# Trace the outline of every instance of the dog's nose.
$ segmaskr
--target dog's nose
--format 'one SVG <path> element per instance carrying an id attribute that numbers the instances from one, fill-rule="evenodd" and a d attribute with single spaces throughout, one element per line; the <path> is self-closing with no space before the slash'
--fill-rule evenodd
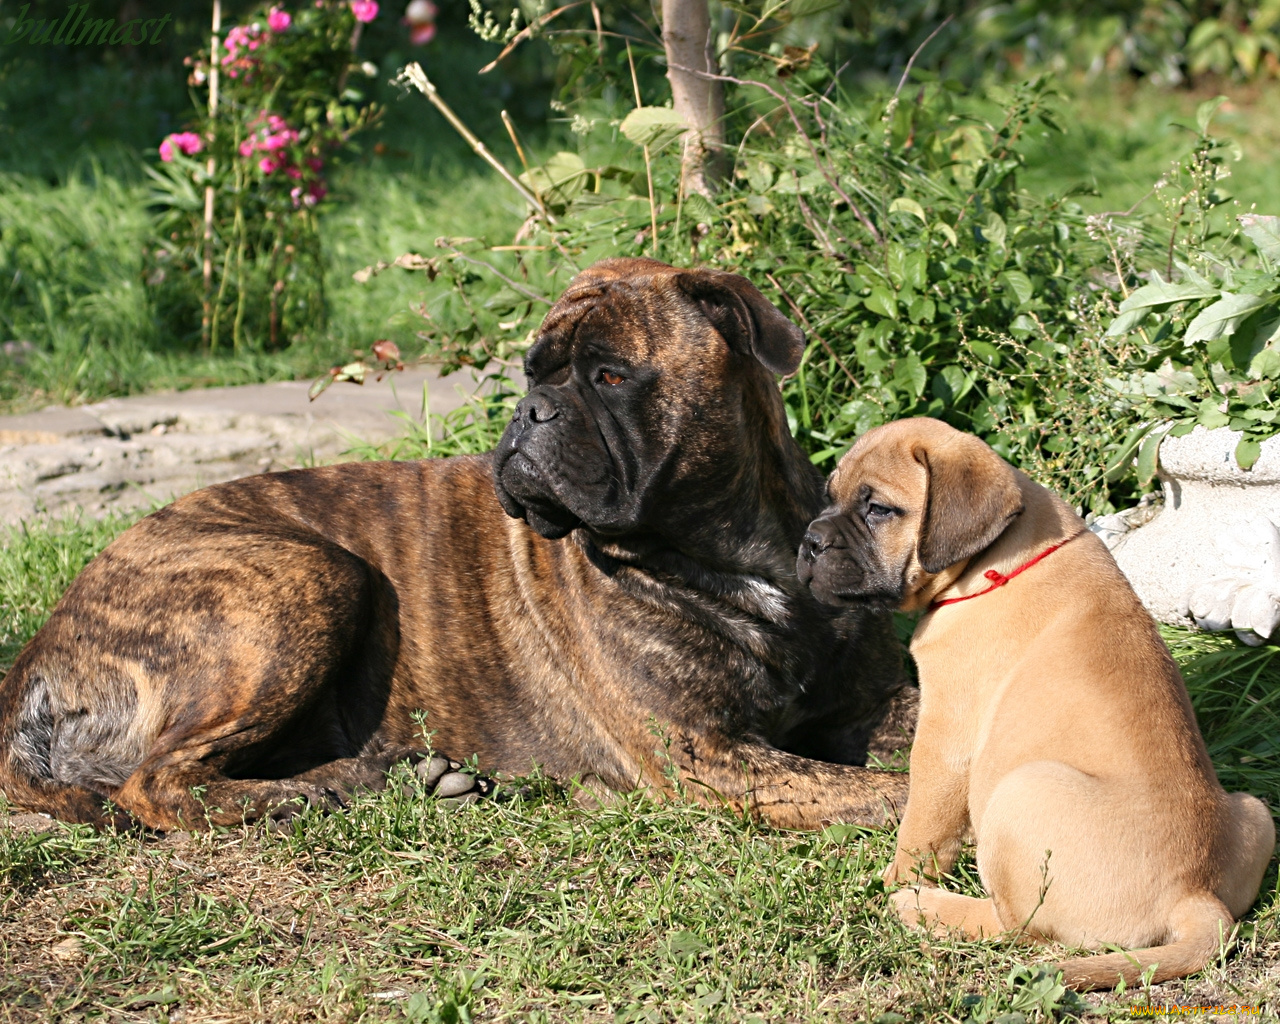
<path id="1" fill-rule="evenodd" d="M 523 418 L 532 423 L 543 423 L 555 418 L 560 411 L 551 397 L 536 391 L 527 395 L 517 404 L 516 414 L 517 418 Z"/>
<path id="2" fill-rule="evenodd" d="M 820 519 L 811 523 L 801 543 L 800 554 L 807 562 L 813 563 L 824 552 L 833 546 L 838 538 L 838 531 L 830 520 Z"/>

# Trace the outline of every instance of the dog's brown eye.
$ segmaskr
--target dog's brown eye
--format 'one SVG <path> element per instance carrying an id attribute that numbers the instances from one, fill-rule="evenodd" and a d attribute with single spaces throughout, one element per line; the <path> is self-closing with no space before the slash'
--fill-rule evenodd
<path id="1" fill-rule="evenodd" d="M 601 372 L 601 380 L 606 384 L 610 386 L 616 386 L 621 384 L 626 379 L 622 376 L 609 370 L 605 370 Z"/>
<path id="2" fill-rule="evenodd" d="M 869 503 L 867 510 L 867 516 L 870 518 L 883 518 L 892 515 L 894 510 L 892 508 L 876 503 Z"/>

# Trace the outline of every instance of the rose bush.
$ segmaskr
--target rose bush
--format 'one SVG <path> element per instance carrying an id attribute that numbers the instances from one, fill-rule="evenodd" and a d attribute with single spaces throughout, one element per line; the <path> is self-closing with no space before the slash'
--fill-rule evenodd
<path id="1" fill-rule="evenodd" d="M 170 135 L 159 145 L 160 167 L 151 169 L 166 242 L 152 253 L 151 283 L 167 287 L 172 300 L 201 305 L 205 344 L 216 349 L 229 331 L 232 347 L 280 348 L 298 336 L 323 330 L 326 318 L 322 252 L 315 213 L 331 196 L 327 173 L 380 112 L 362 96 L 357 83 L 368 75 L 355 58 L 361 28 L 379 14 L 375 0 L 318 0 L 291 11 L 280 3 L 256 8 L 226 32 L 219 45 L 188 58 L 189 82 L 203 102 L 188 130 Z M 216 74 L 218 81 L 216 108 L 207 101 Z"/>

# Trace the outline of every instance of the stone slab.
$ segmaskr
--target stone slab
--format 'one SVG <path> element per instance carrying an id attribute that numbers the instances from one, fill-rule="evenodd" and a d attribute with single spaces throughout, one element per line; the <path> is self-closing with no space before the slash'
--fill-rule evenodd
<path id="1" fill-rule="evenodd" d="M 51 407 L 34 413 L 15 416 L 0 417 L 0 445 L 44 444 L 53 443 L 64 438 L 105 433 L 104 424 L 96 417 L 82 408 Z"/>
<path id="2" fill-rule="evenodd" d="M 35 413 L 0 418 L 0 524 L 12 524 L 42 513 L 60 515 L 78 508 L 91 515 L 150 506 L 200 487 L 255 473 L 339 461 L 359 442 L 383 443 L 405 433 L 404 415 L 421 422 L 425 405 L 430 413 L 443 415 L 459 408 L 483 383 L 482 377 L 466 370 L 443 378 L 433 369 L 416 368 L 359 386 L 345 382 L 332 385 L 313 402 L 308 398 L 309 382 L 301 381 L 159 393 L 109 400 L 76 408 L 52 407 Z M 512 370 L 507 374 L 522 388 L 522 375 Z"/>

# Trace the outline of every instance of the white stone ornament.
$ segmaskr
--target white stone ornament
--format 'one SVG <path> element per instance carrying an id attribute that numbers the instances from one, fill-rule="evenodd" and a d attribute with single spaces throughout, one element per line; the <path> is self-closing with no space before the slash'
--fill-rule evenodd
<path id="1" fill-rule="evenodd" d="M 1224 428 L 1211 431 L 1199 427 L 1183 437 L 1166 437 L 1160 445 L 1159 470 L 1164 506 L 1133 509 L 1100 518 L 1089 527 L 1105 542 L 1149 611 L 1160 621 L 1217 631 L 1234 630 L 1244 642 L 1256 645 L 1273 638 L 1280 642 L 1280 513 L 1280 436 L 1263 442 L 1261 455 L 1250 471 L 1237 466 L 1234 453 L 1241 434 Z"/>
<path id="2" fill-rule="evenodd" d="M 1223 631 L 1232 628 L 1232 615 L 1237 592 L 1242 588 L 1239 580 L 1224 577 L 1208 580 L 1194 586 L 1189 596 L 1189 613 L 1199 627 L 1212 631 Z"/>
<path id="3" fill-rule="evenodd" d="M 1255 646 L 1271 638 L 1280 622 L 1280 599 L 1272 587 L 1247 583 L 1238 590 L 1232 611 L 1232 626 L 1242 641 Z"/>
<path id="4" fill-rule="evenodd" d="M 1232 574 L 1193 584 L 1188 593 L 1188 611 L 1196 625 L 1212 631 L 1234 629 L 1241 640 L 1255 646 L 1270 638 L 1280 624 L 1280 532 L 1272 521 L 1261 514 L 1229 523 L 1214 539 L 1214 545 L 1224 565 L 1234 570 Z"/>

